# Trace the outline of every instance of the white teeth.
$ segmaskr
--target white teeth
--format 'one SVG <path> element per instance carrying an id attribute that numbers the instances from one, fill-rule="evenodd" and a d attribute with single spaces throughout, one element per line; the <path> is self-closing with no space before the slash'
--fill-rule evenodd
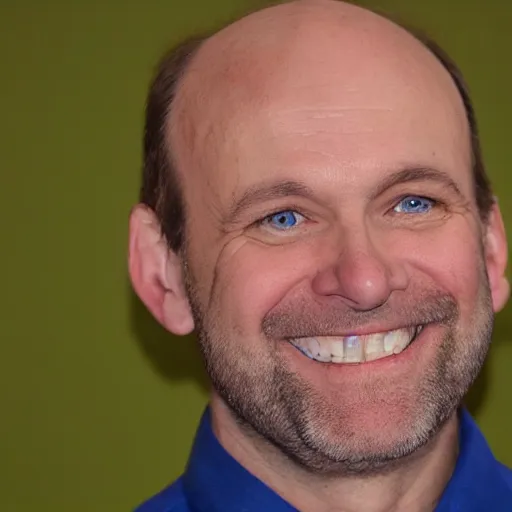
<path id="1" fill-rule="evenodd" d="M 326 343 L 319 343 L 319 360 L 325 362 L 330 362 L 331 358 L 331 351 L 330 344 Z"/>
<path id="2" fill-rule="evenodd" d="M 313 358 L 317 359 L 319 355 L 320 351 L 320 345 L 319 341 L 315 338 L 309 338 L 310 342 L 306 345 L 305 345 L 309 350 L 309 351 L 313 356 Z"/>
<path id="3" fill-rule="evenodd" d="M 408 329 L 397 329 L 399 330 L 392 331 L 385 334 L 384 339 L 384 350 L 387 352 L 396 354 L 402 351 L 407 345 L 412 338 L 414 334 L 414 330 Z"/>
<path id="4" fill-rule="evenodd" d="M 386 333 L 383 340 L 384 346 L 384 350 L 387 352 L 393 352 L 394 346 L 395 346 L 395 342 L 396 334 L 395 336 L 396 331 L 392 331 L 387 333 Z"/>
<path id="5" fill-rule="evenodd" d="M 365 350 L 366 360 L 369 361 L 380 358 L 385 351 L 384 346 L 384 339 L 385 335 L 381 333 L 378 334 L 367 336 Z"/>
<path id="6" fill-rule="evenodd" d="M 343 359 L 344 353 L 344 346 L 343 342 L 338 339 L 334 338 L 331 342 L 331 352 L 333 359 L 334 357 Z"/>
<path id="7" fill-rule="evenodd" d="M 362 340 L 357 336 L 349 336 L 344 338 L 344 356 L 345 362 L 354 363 L 359 362 L 363 360 L 363 351 Z"/>
<path id="8" fill-rule="evenodd" d="M 378 359 L 402 352 L 422 328 L 407 328 L 399 329 L 385 333 L 378 333 L 362 336 L 330 337 L 300 338 L 291 340 L 292 344 L 307 356 L 316 361 L 338 363 L 359 363 Z"/>

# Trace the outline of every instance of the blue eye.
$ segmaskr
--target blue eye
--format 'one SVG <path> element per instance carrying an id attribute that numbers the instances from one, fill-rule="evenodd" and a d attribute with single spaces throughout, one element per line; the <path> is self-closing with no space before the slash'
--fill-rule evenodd
<path id="1" fill-rule="evenodd" d="M 434 205 L 435 201 L 424 197 L 418 196 L 407 196 L 400 201 L 394 208 L 394 211 L 398 213 L 426 213 L 430 211 Z"/>
<path id="2" fill-rule="evenodd" d="M 288 230 L 293 228 L 304 220 L 304 217 L 298 213 L 292 210 L 283 210 L 285 211 L 278 212 L 265 218 L 263 223 L 278 230 Z"/>

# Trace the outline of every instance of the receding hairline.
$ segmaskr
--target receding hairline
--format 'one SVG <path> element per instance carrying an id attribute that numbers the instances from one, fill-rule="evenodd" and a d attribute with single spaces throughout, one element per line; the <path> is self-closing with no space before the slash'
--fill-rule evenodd
<path id="1" fill-rule="evenodd" d="M 461 92 L 460 84 L 455 80 L 453 72 L 448 66 L 449 60 L 440 47 L 423 32 L 400 21 L 388 14 L 340 0 L 283 0 L 261 9 L 256 9 L 244 15 L 233 20 L 219 29 L 199 36 L 187 39 L 183 44 L 189 46 L 189 55 L 180 73 L 173 100 L 168 106 L 165 127 L 168 158 L 173 161 L 176 151 L 173 144 L 183 136 L 185 131 L 193 129 L 193 123 L 190 115 L 190 105 L 186 103 L 193 98 L 196 105 L 203 101 L 208 92 L 202 83 L 194 83 L 192 73 L 196 72 L 200 74 L 206 63 L 201 63 L 202 53 L 205 47 L 211 51 L 210 45 L 225 32 L 254 16 L 270 12 L 274 9 L 293 5 L 312 6 L 319 4 L 338 4 L 348 9 L 365 15 L 393 28 L 403 35 L 409 37 L 434 60 L 454 88 L 454 94 L 460 101 L 461 111 L 465 111 L 467 117 L 468 106 L 465 98 Z M 197 63 L 203 64 L 200 68 Z M 242 42 L 243 37 L 238 36 Z"/>

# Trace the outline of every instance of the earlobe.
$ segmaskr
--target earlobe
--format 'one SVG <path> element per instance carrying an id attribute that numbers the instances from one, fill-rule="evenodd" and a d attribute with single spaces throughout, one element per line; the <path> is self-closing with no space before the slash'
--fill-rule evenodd
<path id="1" fill-rule="evenodd" d="M 497 312 L 503 309 L 509 298 L 510 294 L 510 284 L 505 274 L 508 260 L 508 252 L 506 234 L 499 206 L 496 202 L 491 210 L 486 228 L 485 237 L 485 255 L 487 271 L 492 298 L 494 311 Z"/>
<path id="2" fill-rule="evenodd" d="M 169 249 L 160 230 L 160 225 L 153 211 L 144 205 L 137 205 L 131 213 L 129 227 L 129 250 L 128 259 L 129 273 L 134 290 L 151 313 L 166 329 L 175 334 L 180 335 L 188 334 L 193 331 L 194 327 L 193 317 L 183 281 L 183 275 L 180 257 Z"/>
<path id="3" fill-rule="evenodd" d="M 184 282 L 183 270 L 181 258 L 172 251 L 167 249 L 166 274 L 166 286 L 167 292 L 164 296 L 163 311 L 163 325 L 169 330 L 175 334 L 180 335 L 186 335 L 191 333 L 194 329 L 194 324 L 193 317 Z"/>

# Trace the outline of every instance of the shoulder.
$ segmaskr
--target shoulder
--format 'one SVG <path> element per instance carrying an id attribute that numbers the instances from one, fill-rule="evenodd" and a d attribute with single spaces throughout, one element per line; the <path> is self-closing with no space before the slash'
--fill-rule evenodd
<path id="1" fill-rule="evenodd" d="M 508 467 L 501 463 L 498 463 L 498 467 L 499 471 L 508 487 L 512 490 L 512 469 Z"/>
<path id="2" fill-rule="evenodd" d="M 186 499 L 181 478 L 180 478 L 163 490 L 137 507 L 134 512 L 190 512 Z"/>

